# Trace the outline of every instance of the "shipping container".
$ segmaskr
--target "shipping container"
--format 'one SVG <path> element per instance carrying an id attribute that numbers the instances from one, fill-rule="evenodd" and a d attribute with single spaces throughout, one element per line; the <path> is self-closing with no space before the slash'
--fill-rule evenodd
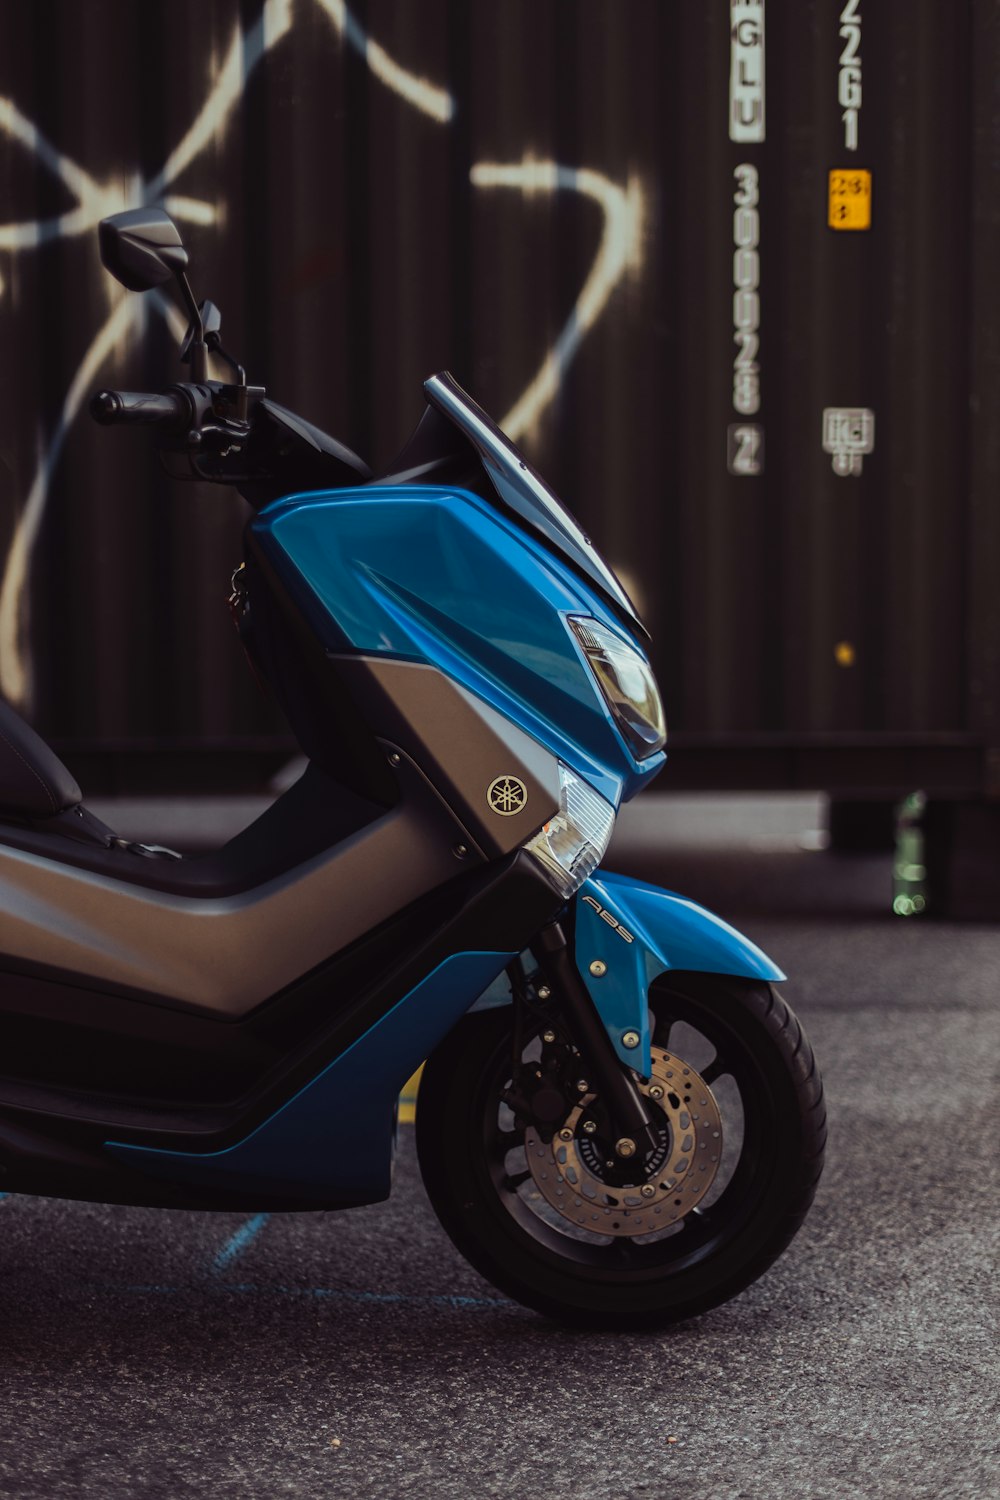
<path id="1" fill-rule="evenodd" d="M 117 0 L 0 0 L 0 435 L 2 539 L 8 550 L 0 597 L 0 690 L 93 775 L 143 751 L 157 778 L 235 750 L 254 768 L 288 746 L 283 726 L 246 671 L 224 605 L 244 517 L 238 498 L 161 477 L 141 436 L 95 430 L 84 410 L 97 385 L 157 388 L 178 375 L 167 298 L 124 296 L 99 267 L 95 226 L 104 214 L 142 202 L 166 203 L 189 243 L 196 292 L 222 304 L 225 338 L 274 396 L 346 440 L 377 468 L 388 463 L 421 413 L 421 379 L 447 367 L 527 450 L 624 577 L 646 617 L 672 728 L 672 786 L 815 787 L 884 804 L 918 788 L 950 804 L 1000 799 L 1000 295 L 1000 4 L 995 0 L 628 0 L 190 0 L 124 5 Z"/>

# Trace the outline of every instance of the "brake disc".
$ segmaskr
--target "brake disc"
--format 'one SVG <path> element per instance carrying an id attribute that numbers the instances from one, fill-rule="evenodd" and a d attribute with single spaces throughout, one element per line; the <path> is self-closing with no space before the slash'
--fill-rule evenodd
<path id="1" fill-rule="evenodd" d="M 536 1187 L 554 1210 L 577 1227 L 602 1235 L 645 1236 L 679 1221 L 701 1202 L 715 1179 L 721 1161 L 723 1138 L 721 1115 L 710 1088 L 694 1069 L 662 1048 L 652 1048 L 652 1074 L 647 1081 L 637 1081 L 640 1090 L 659 1113 L 660 1146 L 635 1173 L 635 1182 L 615 1180 L 628 1175 L 627 1165 L 582 1128 L 598 1095 L 590 1092 L 578 1102 L 547 1145 L 530 1125 L 524 1139 L 527 1163 Z"/>

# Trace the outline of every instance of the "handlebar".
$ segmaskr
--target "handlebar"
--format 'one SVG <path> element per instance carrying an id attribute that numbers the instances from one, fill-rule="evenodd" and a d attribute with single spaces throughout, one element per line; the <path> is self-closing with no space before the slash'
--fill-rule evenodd
<path id="1" fill-rule="evenodd" d="M 100 390 L 88 404 L 92 418 L 103 426 L 146 426 L 160 429 L 153 441 L 171 478 L 234 485 L 255 509 L 277 498 L 300 490 L 323 489 L 371 480 L 371 471 L 349 450 L 295 414 L 267 400 L 264 387 L 207 380 L 203 382 L 178 382 L 160 393 Z"/>
<path id="2" fill-rule="evenodd" d="M 169 427 L 179 432 L 189 425 L 194 414 L 190 400 L 181 389 L 156 393 L 104 390 L 95 394 L 90 403 L 90 413 L 94 420 L 103 425 L 156 425 Z"/>

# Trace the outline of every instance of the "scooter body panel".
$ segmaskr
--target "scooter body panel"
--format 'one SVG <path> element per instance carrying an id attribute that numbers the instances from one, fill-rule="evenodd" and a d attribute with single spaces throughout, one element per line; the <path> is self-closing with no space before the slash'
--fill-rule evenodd
<path id="1" fill-rule="evenodd" d="M 531 465 L 445 371 L 425 384 L 428 409 L 384 484 L 349 450 L 270 400 L 216 344 L 237 383 L 208 380 L 206 328 L 192 307 L 191 378 L 159 393 L 100 391 L 90 409 L 100 423 L 158 426 L 164 452 L 185 457 L 193 477 L 237 486 L 254 511 L 230 600 L 241 639 L 307 760 L 302 776 L 225 847 L 194 859 L 119 837 L 81 804 L 77 783 L 25 724 L 0 758 L 0 1169 L 5 1191 L 164 1207 L 267 1210 L 334 1209 L 382 1200 L 390 1193 L 400 1087 L 428 1059 L 417 1138 L 422 1173 L 439 1218 L 478 1269 L 530 1306 L 630 1324 L 689 1316 L 742 1289 L 783 1245 L 823 1145 L 818 1076 L 780 1098 L 748 1067 L 739 1162 L 718 1198 L 698 1207 L 721 1161 L 720 1130 L 693 1146 L 711 1122 L 652 1084 L 650 985 L 669 970 L 781 980 L 781 970 L 731 926 L 682 896 L 599 870 L 618 809 L 661 769 L 667 732 L 639 617 L 609 566 Z M 102 258 L 124 286 L 150 289 L 187 260 L 174 225 L 161 210 L 132 210 L 101 222 Z M 802 1156 L 780 1172 L 759 1148 L 800 1134 Z M 504 996 L 516 993 L 514 1024 L 461 1017 Z M 692 1220 L 693 1237 L 648 1237 L 698 1209 L 732 1221 Z M 743 1006 L 748 1056 L 758 996 L 729 989 L 718 1004 Z M 772 1178 L 791 1183 L 775 1230 L 750 1219 L 771 1212 Z M 714 1044 L 726 1032 L 712 999 L 692 1012 Z M 592 1246 L 620 1233 L 642 1241 L 636 1256 Z M 531 1200 L 542 1198 L 573 1227 L 565 1238 Z M 525 1153 L 523 1170 L 511 1170 L 512 1141 Z M 719 1266 L 706 1282 L 698 1257 Z"/>
<path id="2" fill-rule="evenodd" d="M 393 1148 L 395 1100 L 405 1079 L 502 972 L 513 953 L 459 953 L 444 961 L 347 1049 L 245 1137 L 226 1149 L 212 1152 L 166 1150 L 116 1141 L 106 1142 L 106 1151 L 127 1166 L 150 1176 L 248 1198 L 286 1193 L 322 1204 L 375 1202 L 389 1194 Z M 646 1077 L 651 1071 L 648 989 L 653 980 L 668 969 L 720 973 L 772 981 L 784 980 L 784 974 L 760 949 L 719 917 L 679 895 L 621 876 L 603 872 L 585 882 L 575 899 L 576 963 L 621 1061 Z M 639 1040 L 629 1047 L 630 1032 Z"/>
<path id="3" fill-rule="evenodd" d="M 262 1201 L 277 1193 L 328 1206 L 379 1201 L 389 1195 L 395 1132 L 396 1101 L 404 1082 L 514 954 L 485 952 L 456 954 L 444 961 L 342 1054 L 243 1139 L 223 1150 L 203 1153 L 159 1149 L 108 1140 L 105 1150 L 136 1172 L 194 1186 L 250 1197 L 259 1192 Z"/>
<path id="4" fill-rule="evenodd" d="M 602 870 L 585 882 L 574 899 L 575 957 L 578 968 L 620 1060 L 644 1076 L 649 1075 L 651 1039 L 647 996 L 650 983 L 667 970 L 709 972 L 780 983 L 786 976 L 756 945 L 712 912 L 675 893 Z M 510 987 L 502 977 L 477 999 L 475 1010 L 487 1010 L 511 1003 Z M 630 1046 L 623 1040 L 630 1032 L 639 1039 Z"/>
<path id="5" fill-rule="evenodd" d="M 155 890 L 0 844 L 0 964 L 46 966 L 91 987 L 110 986 L 231 1020 L 243 1016 L 428 891 L 454 877 L 457 867 L 451 848 L 463 830 L 427 799 L 411 797 L 330 849 L 251 889 L 219 897 Z"/>
<path id="6" fill-rule="evenodd" d="M 348 652 L 431 664 L 564 761 L 616 807 L 646 785 L 664 763 L 662 752 L 637 762 L 622 736 L 565 621 L 569 615 L 592 616 L 639 648 L 597 594 L 554 554 L 470 491 L 408 485 L 295 495 L 269 505 L 252 521 L 251 532 L 319 639 L 334 656 Z"/>
<path id="7" fill-rule="evenodd" d="M 649 986 L 659 974 L 669 970 L 717 973 L 778 983 L 787 977 L 762 950 L 717 915 L 677 894 L 628 877 L 601 871 L 583 884 L 575 899 L 577 965 L 621 1060 L 647 1077 L 650 1071 L 650 1030 L 646 999 Z M 639 1040 L 630 1048 L 622 1039 L 632 1032 Z"/>

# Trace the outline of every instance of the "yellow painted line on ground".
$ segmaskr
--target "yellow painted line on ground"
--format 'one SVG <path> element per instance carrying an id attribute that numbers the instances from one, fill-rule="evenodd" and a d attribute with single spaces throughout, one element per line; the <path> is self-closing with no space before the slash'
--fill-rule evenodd
<path id="1" fill-rule="evenodd" d="M 417 1094 L 424 1064 L 421 1065 L 404 1086 L 399 1099 L 399 1123 L 413 1123 L 415 1119 L 416 1103 Z"/>

